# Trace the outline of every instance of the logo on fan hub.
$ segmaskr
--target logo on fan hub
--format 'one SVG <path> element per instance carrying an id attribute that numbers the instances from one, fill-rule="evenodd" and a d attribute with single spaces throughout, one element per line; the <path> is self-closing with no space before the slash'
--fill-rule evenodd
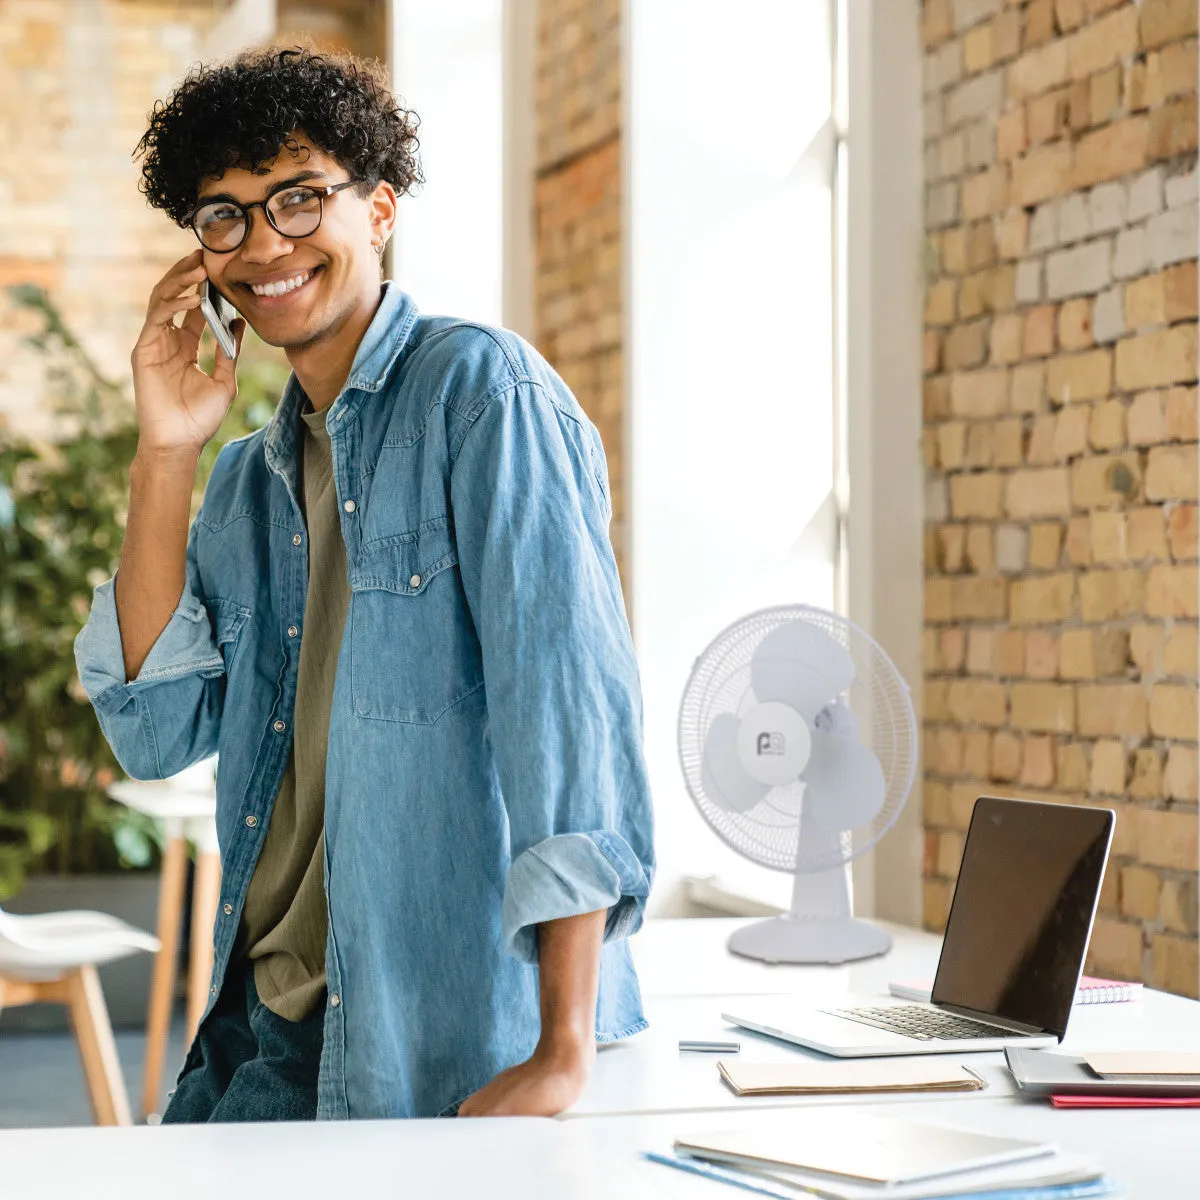
<path id="1" fill-rule="evenodd" d="M 811 733 L 805 720 L 795 708 L 782 702 L 768 701 L 750 706 L 741 714 L 737 737 L 738 758 L 742 766 L 752 779 L 769 787 L 784 786 L 794 783 L 807 764 L 811 750 Z"/>
<path id="2" fill-rule="evenodd" d="M 769 732 L 765 731 L 758 733 L 756 747 L 757 753 L 760 757 L 766 755 L 782 756 L 786 754 L 786 741 L 782 732 Z"/>

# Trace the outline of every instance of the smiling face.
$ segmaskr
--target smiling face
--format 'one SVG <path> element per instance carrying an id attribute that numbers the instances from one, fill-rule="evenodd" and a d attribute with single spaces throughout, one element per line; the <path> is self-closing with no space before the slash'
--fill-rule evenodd
<path id="1" fill-rule="evenodd" d="M 364 198 L 357 187 L 344 188 L 324 199 L 322 220 L 315 232 L 303 237 L 287 237 L 268 222 L 261 206 L 249 211 L 249 228 L 240 246 L 227 254 L 204 250 L 204 266 L 215 285 L 236 307 L 263 342 L 295 352 L 335 337 L 355 316 L 377 304 L 380 281 L 378 246 L 390 235 L 395 215 L 395 190 L 385 181 Z M 311 144 L 302 134 L 294 135 L 263 174 L 235 167 L 202 183 L 197 204 L 223 197 L 244 205 L 263 200 L 282 185 L 305 183 L 317 188 L 345 182 L 351 175 L 335 160 Z"/>

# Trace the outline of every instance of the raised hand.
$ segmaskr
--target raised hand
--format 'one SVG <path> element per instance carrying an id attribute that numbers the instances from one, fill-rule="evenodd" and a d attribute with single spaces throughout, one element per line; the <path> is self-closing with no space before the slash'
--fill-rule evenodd
<path id="1" fill-rule="evenodd" d="M 205 323 L 200 307 L 200 290 L 207 278 L 199 248 L 171 268 L 151 291 L 145 323 L 131 355 L 135 401 L 140 431 L 139 452 L 155 455 L 197 454 L 217 431 L 237 394 L 235 364 L 218 345 L 211 376 L 198 366 L 198 347 Z M 239 351 L 246 323 L 239 317 L 233 325 Z M 174 320 L 179 311 L 187 314 L 178 327 Z"/>

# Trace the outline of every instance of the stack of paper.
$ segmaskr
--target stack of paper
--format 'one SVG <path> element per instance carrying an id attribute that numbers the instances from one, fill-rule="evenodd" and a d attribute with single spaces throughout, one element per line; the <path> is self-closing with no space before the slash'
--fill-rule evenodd
<path id="1" fill-rule="evenodd" d="M 983 1078 L 964 1065 L 935 1061 L 934 1055 L 923 1058 L 865 1059 L 828 1062 L 804 1059 L 782 1062 L 718 1061 L 719 1074 L 738 1096 L 956 1091 L 980 1090 L 986 1086 Z"/>
<path id="2" fill-rule="evenodd" d="M 1096 1162 L 1060 1153 L 1051 1145 L 854 1112 L 805 1110 L 785 1132 L 778 1127 L 695 1135 L 676 1139 L 673 1155 L 648 1154 L 654 1160 L 776 1197 L 820 1196 L 832 1200 L 924 1200 L 931 1198 L 997 1196 L 1059 1200 L 1107 1196 L 1114 1190 Z"/>

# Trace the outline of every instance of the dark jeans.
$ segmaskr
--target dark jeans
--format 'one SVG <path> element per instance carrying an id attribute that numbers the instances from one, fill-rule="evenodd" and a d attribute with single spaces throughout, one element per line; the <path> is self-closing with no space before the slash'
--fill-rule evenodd
<path id="1" fill-rule="evenodd" d="M 273 1013 L 260 1001 L 254 985 L 252 964 L 245 962 L 230 966 L 218 1001 L 202 1024 L 189 1054 L 186 1073 L 181 1077 L 162 1117 L 162 1123 L 315 1120 L 317 1111 L 317 1080 L 323 1040 L 324 999 L 301 1022 L 291 1022 Z"/>

